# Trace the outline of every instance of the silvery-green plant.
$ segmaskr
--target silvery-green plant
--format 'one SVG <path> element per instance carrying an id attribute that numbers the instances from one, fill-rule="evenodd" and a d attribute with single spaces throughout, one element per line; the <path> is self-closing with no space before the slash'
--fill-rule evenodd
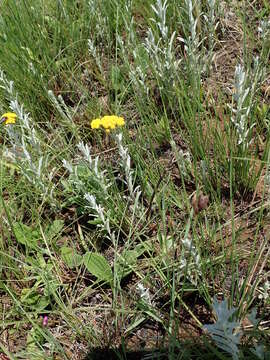
<path id="1" fill-rule="evenodd" d="M 217 346 L 232 356 L 234 360 L 239 360 L 239 346 L 242 334 L 240 330 L 240 322 L 234 318 L 235 313 L 237 309 L 233 307 L 229 309 L 227 300 L 220 302 L 214 297 L 213 304 L 213 308 L 217 318 L 216 323 L 212 324 L 205 325 L 203 328 L 207 330 Z"/>
<path id="2" fill-rule="evenodd" d="M 5 126 L 10 142 L 10 146 L 5 149 L 5 156 L 11 159 L 18 167 L 27 180 L 38 190 L 39 194 L 43 196 L 44 199 L 50 199 L 52 205 L 54 203 L 54 198 L 53 193 L 55 186 L 52 181 L 55 170 L 53 167 L 48 173 L 49 165 L 49 156 L 43 154 L 40 140 L 35 128 L 32 123 L 32 120 L 29 113 L 24 110 L 24 106 L 19 103 L 17 94 L 14 89 L 14 85 L 13 81 L 9 81 L 6 77 L 3 71 L 0 71 L 0 86 L 6 93 L 6 97 L 9 102 L 9 106 L 12 111 L 17 114 L 18 120 L 15 126 L 11 125 Z"/>
<path id="3" fill-rule="evenodd" d="M 40 141 L 38 138 L 35 128 L 30 123 L 31 119 L 29 113 L 25 112 L 24 107 L 23 105 L 20 105 L 17 99 L 17 95 L 14 96 L 16 96 L 15 100 L 11 100 L 10 103 L 10 107 L 14 113 L 16 113 L 21 122 L 19 123 L 21 124 L 20 128 L 21 134 L 20 138 L 21 142 L 24 142 L 24 144 L 29 143 L 33 149 L 37 151 L 39 153 L 41 152 Z"/>
<path id="4" fill-rule="evenodd" d="M 88 145 L 83 143 L 84 142 L 80 142 L 77 146 L 82 155 L 82 158 L 89 168 L 94 175 L 99 184 L 102 189 L 104 196 L 105 194 L 105 200 L 108 195 L 108 188 L 110 187 L 110 183 L 106 178 L 106 171 L 104 170 L 101 171 L 99 168 L 99 157 L 97 156 L 93 159 L 90 153 L 90 149 Z"/>
<path id="5" fill-rule="evenodd" d="M 218 25 L 218 21 L 216 19 L 216 9 L 218 5 L 216 0 L 208 0 L 207 3 L 209 9 L 208 14 L 205 14 L 206 18 L 208 21 L 209 35 L 210 49 L 213 50 L 214 44 L 214 39 L 215 31 Z"/>
<path id="6" fill-rule="evenodd" d="M 129 74 L 131 81 L 136 92 L 141 94 L 145 94 L 147 98 L 148 98 L 150 90 L 148 85 L 147 84 L 147 76 L 146 71 L 144 71 L 141 65 L 139 65 L 134 68 L 131 68 Z"/>
<path id="7" fill-rule="evenodd" d="M 191 52 L 193 52 L 198 49 L 199 43 L 199 39 L 197 33 L 197 25 L 199 18 L 194 18 L 193 11 L 193 1 L 191 0 L 185 0 L 185 4 L 187 9 L 189 22 L 189 39 L 188 44 L 189 42 Z"/>
<path id="8" fill-rule="evenodd" d="M 191 256 L 193 258 L 194 262 L 199 270 L 201 266 L 200 257 L 200 255 L 198 253 L 196 248 L 192 242 L 189 238 L 186 238 L 182 240 L 182 242 L 184 249 L 188 251 L 188 252 Z"/>
<path id="9" fill-rule="evenodd" d="M 120 51 L 121 49 L 123 60 L 126 56 L 126 48 L 133 48 L 136 43 L 136 39 L 135 24 L 132 8 L 132 0 L 127 0 L 129 1 L 126 1 L 122 11 L 118 14 L 122 17 L 126 31 L 125 44 L 122 38 L 118 33 L 116 38 L 119 46 L 120 44 Z"/>
<path id="10" fill-rule="evenodd" d="M 139 187 L 134 188 L 134 179 L 133 177 L 134 173 L 132 169 L 131 168 L 131 159 L 128 150 L 128 148 L 123 146 L 123 137 L 122 133 L 118 133 L 120 134 L 116 134 L 115 138 L 117 143 L 118 148 L 120 157 L 121 165 L 125 173 L 125 182 L 128 188 L 130 196 L 135 199 L 137 193 L 139 192 Z"/>
<path id="11" fill-rule="evenodd" d="M 107 35 L 108 37 L 107 31 L 106 31 L 108 27 L 107 25 L 108 19 L 106 15 L 105 17 L 105 14 L 101 12 L 101 8 L 102 4 L 100 1 L 96 0 L 89 0 L 88 5 L 89 3 L 89 9 L 90 17 L 92 21 L 93 24 L 95 24 L 94 32 L 98 40 L 99 39 L 104 39 L 104 34 L 106 38 Z"/>
<path id="12" fill-rule="evenodd" d="M 258 33 L 259 37 L 263 39 L 267 38 L 268 34 L 269 36 L 270 30 L 270 20 L 261 20 L 258 27 Z"/>
<path id="13" fill-rule="evenodd" d="M 217 18 L 217 10 L 219 5 L 217 0 L 207 0 L 207 5 L 208 11 L 203 14 L 203 16 L 205 20 L 207 33 L 206 35 L 208 42 L 208 49 L 207 53 L 205 57 L 208 60 L 209 68 L 211 68 L 214 54 L 214 49 L 216 41 L 215 40 L 216 34 L 216 30 L 219 24 L 219 22 Z"/>
<path id="14" fill-rule="evenodd" d="M 54 93 L 50 90 L 48 91 L 48 95 L 52 103 L 55 107 L 61 116 L 62 120 L 67 124 L 72 126 L 73 128 L 74 124 L 73 121 L 73 117 L 71 109 L 66 105 L 64 100 L 60 93 L 57 97 L 56 97 Z"/>
<path id="15" fill-rule="evenodd" d="M 136 287 L 136 289 L 138 292 L 140 296 L 140 297 L 146 304 L 151 305 L 151 297 L 150 293 L 149 288 L 145 288 L 145 286 L 140 282 L 139 282 Z"/>
<path id="16" fill-rule="evenodd" d="M 166 41 L 168 37 L 168 27 L 166 23 L 166 16 L 168 4 L 167 6 L 167 0 L 163 1 L 165 2 L 163 4 L 161 0 L 157 0 L 155 5 L 151 5 L 151 7 L 156 15 L 157 17 L 157 21 L 156 21 L 153 19 L 152 19 L 157 25 L 160 31 L 162 38 Z"/>
<path id="17" fill-rule="evenodd" d="M 175 31 L 171 36 L 166 43 L 162 43 L 162 41 L 156 39 L 152 30 L 153 29 L 148 29 L 147 36 L 145 40 L 145 48 L 149 56 L 149 58 L 152 63 L 151 68 L 155 75 L 158 81 L 162 84 L 165 80 L 172 80 L 174 76 L 176 70 L 178 69 L 179 61 L 175 60 L 173 44 L 175 36 Z"/>
<path id="18" fill-rule="evenodd" d="M 103 70 L 100 55 L 98 51 L 94 41 L 92 39 L 88 39 L 88 47 L 89 53 L 94 60 L 101 74 L 102 72 L 103 74 Z"/>
<path id="19" fill-rule="evenodd" d="M 182 149 L 178 149 L 174 140 L 171 140 L 170 143 L 171 146 L 175 156 L 178 167 L 180 173 L 183 178 L 185 178 L 189 179 L 190 175 L 191 168 L 192 164 L 192 158 L 190 152 L 186 151 L 185 153 Z"/>
<path id="20" fill-rule="evenodd" d="M 136 44 L 136 40 L 135 23 L 133 15 L 129 20 L 129 23 L 127 23 L 127 18 L 124 19 L 125 25 L 128 30 L 127 43 L 127 44 L 129 47 L 134 46 L 135 42 Z M 128 8 L 126 4 L 126 14 L 131 14 L 132 12 L 131 7 Z"/>
<path id="21" fill-rule="evenodd" d="M 186 67 L 189 69 L 189 72 L 193 80 L 193 84 L 198 91 L 200 84 L 200 80 L 202 69 L 202 53 L 200 50 L 201 41 L 198 32 L 197 27 L 199 19 L 202 14 L 196 13 L 197 18 L 194 18 L 193 12 L 194 6 L 192 0 L 186 0 L 184 2 L 188 20 L 185 33 L 185 38 L 181 37 L 177 39 L 184 43 L 184 47 L 187 57 Z"/>
<path id="22" fill-rule="evenodd" d="M 270 299 L 270 281 L 266 280 L 263 285 L 258 288 L 259 292 L 258 298 L 264 301 L 265 302 Z"/>
<path id="23" fill-rule="evenodd" d="M 118 147 L 120 159 L 120 165 L 125 175 L 125 179 L 124 181 L 127 186 L 129 194 L 126 198 L 128 199 L 130 207 L 134 215 L 138 215 L 143 218 L 145 210 L 143 206 L 140 202 L 140 198 L 141 194 L 140 186 L 134 186 L 135 179 L 134 178 L 134 172 L 131 168 L 131 159 L 129 153 L 128 147 L 124 147 L 123 142 L 123 137 L 122 133 L 120 133 L 115 135 L 116 142 Z"/>
<path id="24" fill-rule="evenodd" d="M 252 134 L 252 130 L 255 125 L 255 121 L 250 117 L 250 113 L 254 104 L 255 96 L 258 90 L 259 85 L 261 84 L 264 78 L 265 73 L 265 69 L 260 65 L 259 58 L 255 58 L 254 63 L 253 70 L 247 72 L 242 64 L 238 64 L 235 69 L 234 90 L 232 104 L 230 107 L 232 112 L 231 121 L 235 127 L 237 139 L 237 144 L 241 150 L 245 153 L 252 141 L 251 134 Z"/>
<path id="25" fill-rule="evenodd" d="M 106 201 L 109 195 L 108 190 L 111 184 L 106 177 L 106 171 L 100 170 L 99 157 L 97 156 L 93 157 L 90 152 L 90 147 L 82 142 L 81 142 L 76 146 L 79 150 L 75 165 L 65 159 L 62 162 L 64 167 L 69 171 L 69 177 L 66 182 L 71 185 L 71 189 L 73 193 L 79 196 L 83 196 L 90 191 L 100 200 Z"/>
<path id="26" fill-rule="evenodd" d="M 185 274 L 190 282 L 195 285 L 197 285 L 198 279 L 200 277 L 201 273 L 201 258 L 193 242 L 189 237 L 185 237 L 185 238 L 181 240 L 183 246 L 182 247 L 180 258 L 180 267 L 179 265 L 180 271 L 178 275 L 178 278 L 182 277 Z"/>
<path id="27" fill-rule="evenodd" d="M 148 29 L 147 36 L 144 43 L 144 47 L 149 57 L 150 68 L 158 81 L 158 83 L 161 90 L 166 83 L 167 84 L 175 81 L 175 74 L 180 62 L 175 59 L 174 44 L 175 37 L 176 33 L 174 31 L 170 36 L 167 23 L 167 7 L 168 9 L 167 1 L 162 2 L 161 0 L 157 0 L 155 5 L 151 6 L 155 14 L 155 18 L 151 18 L 153 25 L 153 29 L 151 28 Z"/>
<path id="28" fill-rule="evenodd" d="M 217 347 L 231 355 L 234 360 L 236 360 L 244 358 L 240 348 L 241 337 L 245 334 L 248 336 L 248 331 L 246 334 L 241 328 L 241 321 L 238 319 L 236 314 L 238 309 L 234 307 L 229 308 L 227 299 L 220 302 L 215 298 L 213 300 L 213 309 L 216 315 L 216 323 L 204 325 L 203 329 L 207 330 Z M 248 349 L 259 359 L 266 360 L 269 356 L 269 350 L 260 342 L 255 343 L 253 347 Z M 256 317 L 257 315 L 257 311 L 254 307 L 247 316 L 247 317 L 250 322 L 253 329 L 259 332 L 259 326 L 261 319 Z"/>
<path id="29" fill-rule="evenodd" d="M 120 206 L 117 210 L 113 208 L 116 201 L 127 205 L 122 209 L 130 214 L 130 223 L 139 218 L 144 218 L 145 214 L 145 209 L 140 201 L 141 191 L 139 186 L 134 187 L 134 176 L 131 166 L 131 160 L 127 147 L 123 145 L 122 133 L 115 135 L 115 139 L 117 143 L 119 152 L 119 162 L 120 172 L 124 173 L 123 180 L 128 189 L 119 197 L 115 198 L 114 188 L 113 183 L 116 182 L 116 178 L 107 179 L 107 172 L 100 168 L 99 156 L 91 156 L 90 146 L 81 142 L 77 145 L 79 152 L 73 162 L 63 159 L 63 165 L 70 175 L 62 182 L 68 192 L 73 195 L 68 199 L 73 203 L 78 203 L 82 212 L 90 214 L 98 220 L 97 225 L 106 235 L 106 237 L 110 240 L 114 247 L 116 256 L 115 261 L 123 261 L 120 254 L 117 253 L 117 238 L 114 231 L 111 227 L 112 218 L 114 226 L 118 219 L 122 218 L 123 214 Z"/>
<path id="30" fill-rule="evenodd" d="M 250 131 L 255 124 L 255 123 L 249 125 L 247 119 L 248 121 L 248 116 L 250 111 L 250 107 L 245 102 L 250 91 L 250 89 L 247 83 L 247 75 L 242 64 L 237 64 L 235 71 L 235 79 L 234 83 L 235 87 L 235 92 L 233 96 L 236 104 L 235 108 L 232 108 L 232 113 L 233 111 L 234 116 L 232 116 L 231 120 L 235 127 L 237 134 L 238 139 L 237 142 L 238 145 L 242 145 L 245 149 L 249 146 L 250 142 L 248 140 L 248 136 Z"/>
<path id="31" fill-rule="evenodd" d="M 128 35 L 124 43 L 122 38 L 118 34 L 117 38 L 117 42 L 124 60 L 126 59 L 126 42 L 130 43 L 129 47 L 133 48 L 132 55 L 134 60 L 132 64 L 127 63 L 129 70 L 129 75 L 134 91 L 140 95 L 137 99 L 142 98 L 142 94 L 148 98 L 150 93 L 149 82 L 150 84 L 150 77 L 154 77 L 157 81 L 160 90 L 165 89 L 168 91 L 169 87 L 166 85 L 175 83 L 176 78 L 175 73 L 179 66 L 179 62 L 175 57 L 174 45 L 175 35 L 175 31 L 169 36 L 169 30 L 167 22 L 167 12 L 168 6 L 167 1 L 157 0 L 155 4 L 151 5 L 154 17 L 150 19 L 152 24 L 152 26 L 148 28 L 146 37 L 142 47 L 140 42 L 136 43 L 136 34 L 134 26 L 134 19 L 128 15 L 127 10 L 124 19 Z"/>
<path id="32" fill-rule="evenodd" d="M 270 354 L 269 348 L 267 349 L 264 345 L 264 344 L 258 341 L 258 342 L 255 343 L 253 348 L 250 349 L 251 351 L 256 357 L 257 358 L 261 360 L 265 360 L 269 358 Z M 258 331 L 259 330 L 259 326 L 261 322 L 261 318 L 257 318 L 257 312 L 256 308 L 254 308 L 250 311 L 252 312 L 247 316 L 254 329 L 254 330 Z"/>
<path id="33" fill-rule="evenodd" d="M 94 209 L 94 216 L 98 219 L 100 220 L 100 224 L 97 225 L 104 230 L 107 235 L 107 236 L 114 246 L 116 245 L 116 240 L 115 233 L 111 230 L 109 217 L 105 213 L 105 209 L 99 204 L 97 204 L 96 198 L 95 196 L 88 193 L 87 192 L 84 196 L 85 200 L 87 200 L 88 204 L 88 208 L 89 206 L 93 211 Z"/>

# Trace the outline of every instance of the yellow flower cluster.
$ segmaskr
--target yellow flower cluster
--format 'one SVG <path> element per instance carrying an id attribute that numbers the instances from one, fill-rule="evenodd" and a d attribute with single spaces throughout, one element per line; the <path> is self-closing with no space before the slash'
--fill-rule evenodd
<path id="1" fill-rule="evenodd" d="M 108 134 L 109 132 L 117 127 L 120 127 L 124 125 L 125 123 L 124 118 L 113 115 L 108 116 L 108 115 L 101 118 L 98 118 L 91 121 L 91 128 L 93 129 L 97 129 L 101 127 L 103 127 Z"/>
<path id="2" fill-rule="evenodd" d="M 5 125 L 10 124 L 15 124 L 16 122 L 17 115 L 15 113 L 9 112 L 4 114 L 1 117 L 0 124 L 4 123 L 3 124 Z"/>

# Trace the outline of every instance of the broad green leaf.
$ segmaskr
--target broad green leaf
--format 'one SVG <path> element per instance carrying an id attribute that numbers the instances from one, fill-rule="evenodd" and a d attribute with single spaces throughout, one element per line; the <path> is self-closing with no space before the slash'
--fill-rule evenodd
<path id="1" fill-rule="evenodd" d="M 133 271 L 137 263 L 137 258 L 139 258 L 145 251 L 150 249 L 150 243 L 146 241 L 144 242 L 136 245 L 134 249 L 132 250 L 124 250 L 123 252 L 119 258 L 116 264 L 116 268 L 119 278 L 123 278 L 129 274 Z"/>
<path id="2" fill-rule="evenodd" d="M 83 260 L 84 264 L 88 271 L 99 279 L 99 280 L 104 281 L 109 283 L 112 282 L 113 278 L 113 274 L 110 266 L 106 259 L 101 255 L 97 253 L 89 252 L 87 252 L 84 256 Z"/>
<path id="3" fill-rule="evenodd" d="M 41 237 L 40 233 L 39 231 L 19 222 L 18 222 L 13 225 L 14 232 L 17 240 L 17 241 L 22 244 L 29 247 L 30 248 L 36 248 L 38 243 L 38 241 Z"/>
<path id="4" fill-rule="evenodd" d="M 46 230 L 46 237 L 50 239 L 52 239 L 61 232 L 64 226 L 64 221 L 62 220 L 57 219 L 53 221 L 52 224 L 49 225 Z"/>
<path id="5" fill-rule="evenodd" d="M 46 308 L 50 302 L 49 297 L 40 295 L 35 289 L 31 289 L 25 288 L 21 290 L 21 297 L 20 299 L 23 304 L 30 307 L 34 310 L 36 311 L 40 311 Z"/>
<path id="6" fill-rule="evenodd" d="M 137 252 L 134 250 L 125 250 L 118 259 L 116 264 L 115 267 L 116 270 L 119 278 L 122 279 L 133 271 L 135 264 L 136 266 L 136 261 L 138 256 Z"/>
<path id="7" fill-rule="evenodd" d="M 28 288 L 23 288 L 21 292 L 21 299 L 20 297 L 21 302 L 27 305 L 31 306 L 37 303 L 38 300 L 40 295 L 35 291 L 32 291 L 32 290 Z"/>
<path id="8" fill-rule="evenodd" d="M 82 261 L 82 256 L 77 253 L 76 252 L 73 248 L 63 246 L 61 249 L 61 257 L 66 265 L 71 269 L 80 265 L 81 265 Z"/>

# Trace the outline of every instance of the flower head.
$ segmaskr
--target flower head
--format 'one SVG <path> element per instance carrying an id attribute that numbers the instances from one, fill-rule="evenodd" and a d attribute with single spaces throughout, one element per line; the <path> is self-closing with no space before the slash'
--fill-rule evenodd
<path id="1" fill-rule="evenodd" d="M 4 125 L 11 124 L 15 124 L 16 122 L 17 115 L 15 113 L 10 112 L 3 114 L 1 117 L 0 124 L 3 123 Z"/>
<path id="2" fill-rule="evenodd" d="M 48 316 L 46 315 L 44 315 L 42 322 L 42 324 L 45 328 L 48 324 Z"/>
<path id="3" fill-rule="evenodd" d="M 101 125 L 101 119 L 98 118 L 91 121 L 91 128 L 94 129 L 98 129 Z"/>
<path id="4" fill-rule="evenodd" d="M 124 125 L 125 123 L 124 119 L 123 117 L 119 117 L 115 115 L 106 115 L 106 116 L 92 120 L 90 124 L 92 129 L 97 129 L 101 127 L 103 127 L 108 134 L 109 132 L 117 127 L 120 127 Z"/>

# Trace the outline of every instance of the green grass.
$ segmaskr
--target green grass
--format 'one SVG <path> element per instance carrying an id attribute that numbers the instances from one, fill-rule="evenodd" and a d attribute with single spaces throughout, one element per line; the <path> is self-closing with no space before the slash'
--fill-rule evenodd
<path id="1" fill-rule="evenodd" d="M 0 113 L 15 112 L 18 117 L 15 125 L 1 125 L 0 201 L 0 306 L 1 312 L 0 353 L 11 359 L 100 359 L 105 357 L 123 359 L 151 358 L 182 359 L 266 359 L 268 355 L 270 298 L 269 281 L 269 92 L 270 8 L 266 1 L 193 1 L 126 1 L 10 0 L 0 2 Z M 90 120 L 112 114 L 125 117 L 125 127 L 106 133 L 101 129 L 91 129 Z M 213 334 L 221 322 L 229 330 L 214 341 L 203 326 L 215 323 Z M 253 310 L 260 322 L 248 318 Z"/>

